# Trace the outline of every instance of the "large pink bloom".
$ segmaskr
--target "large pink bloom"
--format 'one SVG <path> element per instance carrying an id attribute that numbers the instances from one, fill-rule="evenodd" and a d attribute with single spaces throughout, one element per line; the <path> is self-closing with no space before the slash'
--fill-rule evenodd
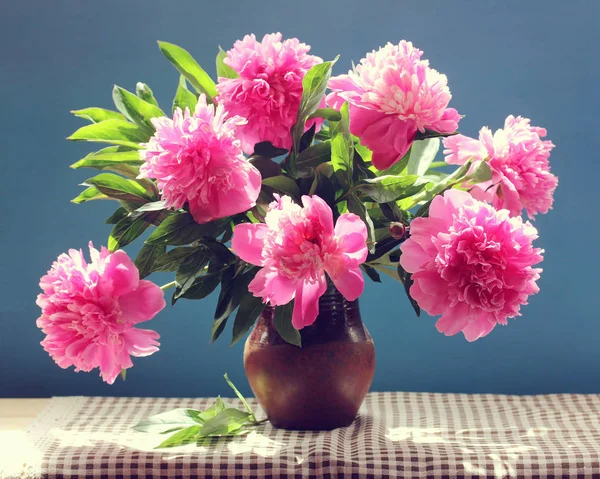
<path id="1" fill-rule="evenodd" d="M 359 267 L 366 259 L 368 252 L 366 244 L 367 232 L 365 224 L 358 216 L 348 213 L 341 215 L 334 226 L 332 209 L 318 196 L 302 196 L 303 207 L 294 203 L 290 197 L 284 196 L 271 204 L 265 219 L 266 224 L 240 224 L 235 227 L 232 243 L 233 250 L 245 261 L 263 267 L 249 285 L 249 289 L 253 294 L 274 306 L 286 304 L 295 298 L 292 322 L 297 330 L 313 323 L 318 315 L 320 298 L 327 288 L 325 273 L 329 276 L 340 293 L 349 301 L 357 299 L 363 292 L 364 280 Z"/>
<path id="2" fill-rule="evenodd" d="M 377 51 L 370 52 L 356 67 L 355 71 L 332 78 L 328 84 L 332 92 L 327 98 L 328 103 L 335 108 L 339 108 L 345 100 L 349 103 L 351 133 L 359 137 L 362 143 L 373 151 L 372 161 L 375 167 L 383 171 L 401 159 L 410 147 L 418 131 L 432 130 L 441 133 L 453 133 L 457 128 L 460 117 L 456 110 L 447 106 L 451 98 L 446 76 L 429 67 L 428 61 L 420 59 L 423 52 L 413 47 L 411 42 L 401 41 L 398 45 L 388 44 Z"/>
<path id="3" fill-rule="evenodd" d="M 136 324 L 152 319 L 165 305 L 163 291 L 152 282 L 139 279 L 138 270 L 124 251 L 120 250 L 111 255 L 104 246 L 99 253 L 90 242 L 91 263 L 87 263 L 82 251 L 70 250 L 68 254 L 60 255 L 46 275 L 41 278 L 40 283 L 43 293 L 38 295 L 37 303 L 43 311 L 36 324 L 47 335 L 41 344 L 61 368 L 75 367 L 75 371 L 90 371 L 98 366 L 103 381 L 112 384 L 121 371 L 133 366 L 130 356 L 143 357 L 158 351 L 158 332 L 134 328 Z"/>
<path id="4" fill-rule="evenodd" d="M 520 315 L 520 306 L 527 303 L 528 296 L 537 293 L 539 289 L 536 283 L 542 270 L 532 266 L 542 261 L 543 250 L 532 246 L 533 240 L 537 238 L 537 231 L 529 222 L 523 223 L 522 217 L 510 217 L 507 210 L 497 211 L 491 206 L 472 197 L 466 191 L 450 190 L 443 195 L 435 197 L 431 204 L 428 217 L 413 219 L 410 229 L 411 237 L 402 245 L 401 266 L 412 275 L 413 283 L 410 292 L 421 308 L 431 315 L 442 315 L 436 325 L 438 330 L 450 336 L 462 331 L 469 342 L 488 334 L 496 324 L 507 324 L 507 319 Z"/>
<path id="5" fill-rule="evenodd" d="M 242 40 L 238 40 L 228 52 L 224 62 L 239 74 L 239 79 L 219 78 L 217 89 L 219 93 L 217 100 L 223 103 L 228 112 L 247 118 L 248 123 L 239 129 L 238 136 L 242 143 L 242 148 L 247 155 L 253 153 L 255 144 L 264 141 L 270 141 L 274 146 L 289 149 L 291 145 L 290 130 L 295 121 L 302 94 L 302 80 L 307 71 L 314 65 L 322 62 L 321 58 L 307 54 L 311 47 L 294 38 L 282 41 L 281 33 L 265 35 L 260 43 L 254 35 L 246 35 Z"/>
<path id="6" fill-rule="evenodd" d="M 519 216 L 524 207 L 531 219 L 536 213 L 547 213 L 552 206 L 554 193 L 559 179 L 551 173 L 548 159 L 554 145 L 549 141 L 540 140 L 547 134 L 544 128 L 530 126 L 530 119 L 511 116 L 506 117 L 504 129 L 498 129 L 493 135 L 489 128 L 484 127 L 480 130 L 479 141 L 462 135 L 458 135 L 444 139 L 446 161 L 451 164 L 464 164 L 468 159 L 480 160 L 489 156 L 489 164 L 493 172 L 492 180 L 475 186 L 471 192 L 476 198 L 491 202 L 496 209 L 504 208 L 509 210 L 512 216 Z"/>
<path id="7" fill-rule="evenodd" d="M 196 222 L 204 223 L 245 211 L 254 206 L 261 189 L 261 176 L 258 170 L 245 159 L 238 140 L 239 127 L 247 122 L 239 116 L 229 117 L 220 104 L 215 107 L 207 104 L 205 96 L 201 94 L 193 115 L 187 109 L 183 112 L 178 107 L 172 119 L 166 117 L 151 119 L 157 131 L 139 155 L 145 162 L 140 169 L 140 177 L 155 178 L 168 208 L 182 208 L 186 202 Z"/>

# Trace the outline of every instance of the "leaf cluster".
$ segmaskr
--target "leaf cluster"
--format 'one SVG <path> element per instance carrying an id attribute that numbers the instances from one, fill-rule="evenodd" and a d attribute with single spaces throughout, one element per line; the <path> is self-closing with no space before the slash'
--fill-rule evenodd
<path id="1" fill-rule="evenodd" d="M 203 224 L 196 223 L 186 207 L 179 210 L 167 209 L 155 182 L 139 177 L 145 144 L 155 132 L 154 119 L 165 116 L 148 84 L 138 83 L 134 94 L 116 85 L 113 90 L 114 111 L 96 107 L 73 111 L 74 115 L 91 122 L 72 133 L 70 140 L 106 143 L 107 147 L 89 154 L 70 167 L 97 169 L 99 173 L 83 182 L 84 190 L 72 201 L 78 204 L 94 200 L 114 200 L 119 206 L 106 221 L 113 226 L 108 239 L 108 248 L 112 251 L 125 247 L 151 229 L 135 261 L 142 278 L 154 272 L 170 272 L 175 274 L 172 305 L 180 299 L 202 299 L 219 289 L 212 329 L 212 341 L 221 336 L 229 319 L 233 317 L 232 344 L 240 340 L 252 326 L 264 309 L 262 301 L 248 292 L 248 286 L 259 269 L 242 261 L 228 247 L 236 225 L 246 222 L 263 222 L 271 202 L 279 195 L 287 195 L 300 204 L 303 195 L 318 195 L 330 205 L 335 217 L 348 212 L 358 215 L 367 226 L 369 255 L 362 268 L 372 281 L 381 282 L 381 272 L 401 282 L 418 315 L 418 307 L 410 296 L 411 277 L 399 265 L 399 247 L 404 239 L 390 236 L 390 225 L 401 223 L 409 233 L 411 219 L 428 215 L 429 205 L 434 197 L 453 187 L 468 188 L 470 184 L 490 180 L 491 172 L 486 162 L 468 163 L 449 174 L 434 160 L 440 146 L 440 135 L 434 132 L 420 134 L 407 153 L 389 169 L 380 172 L 372 165 L 372 152 L 350 133 L 350 111 L 347 103 L 338 110 L 321 107 L 335 60 L 316 65 L 308 71 L 303 80 L 303 92 L 295 123 L 290 130 L 293 145 L 289 150 L 275 147 L 269 142 L 258 143 L 248 159 L 262 174 L 262 188 L 255 206 L 247 212 Z M 201 93 L 211 102 L 217 95 L 216 84 L 187 51 L 171 43 L 159 42 L 159 49 L 180 74 L 171 109 L 194 109 Z M 274 325 L 285 341 L 301 346 L 300 334 L 291 326 L 293 303 L 275 308 Z M 225 63 L 226 53 L 220 48 L 216 60 L 217 75 L 221 78 L 234 78 L 238 75 Z"/>

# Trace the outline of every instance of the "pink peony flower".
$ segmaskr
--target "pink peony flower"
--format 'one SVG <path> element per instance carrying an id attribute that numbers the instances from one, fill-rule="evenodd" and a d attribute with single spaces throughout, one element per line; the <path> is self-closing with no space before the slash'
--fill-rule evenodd
<path id="1" fill-rule="evenodd" d="M 351 133 L 359 137 L 362 143 L 373 151 L 372 163 L 379 170 L 387 169 L 402 158 L 410 147 L 418 131 L 432 130 L 441 133 L 453 133 L 457 128 L 460 117 L 456 110 L 447 106 L 451 98 L 446 76 L 429 67 L 428 61 L 420 59 L 423 52 L 413 47 L 411 42 L 402 41 L 397 45 L 388 44 L 377 51 L 370 52 L 355 69 L 347 74 L 331 78 L 329 85 L 332 92 L 327 98 L 327 102 L 333 107 L 339 109 L 344 100 L 349 103 Z"/>
<path id="2" fill-rule="evenodd" d="M 444 139 L 446 161 L 451 164 L 464 164 L 468 159 L 480 160 L 489 156 L 489 164 L 493 172 L 492 180 L 475 186 L 471 192 L 476 198 L 490 202 L 497 209 L 504 208 L 509 210 L 512 216 L 519 216 L 524 207 L 530 219 L 537 213 L 547 213 L 552 207 L 553 195 L 558 183 L 558 178 L 550 172 L 548 159 L 554 145 L 549 141 L 541 141 L 542 137 L 546 136 L 546 129 L 530 126 L 530 119 L 515 117 L 511 115 L 506 118 L 504 129 L 498 129 L 494 135 L 489 128 L 485 127 L 480 130 L 479 141 L 462 135 L 458 135 Z"/>
<path id="3" fill-rule="evenodd" d="M 294 38 L 283 41 L 281 32 L 264 36 L 260 43 L 254 35 L 246 35 L 242 40 L 238 40 L 232 49 L 228 51 L 224 62 L 239 74 L 239 79 L 219 78 L 217 89 L 219 93 L 217 100 L 223 103 L 227 111 L 248 119 L 248 123 L 239 129 L 238 133 L 244 152 L 248 154 L 253 153 L 255 144 L 264 141 L 270 141 L 274 146 L 289 149 L 291 145 L 290 129 L 294 125 L 302 94 L 302 80 L 307 71 L 315 65 L 322 62 L 321 58 L 307 54 L 311 47 Z"/>
<path id="4" fill-rule="evenodd" d="M 473 341 L 488 334 L 496 324 L 507 324 L 507 319 L 520 315 L 520 306 L 527 303 L 528 296 L 537 293 L 539 289 L 536 283 L 542 270 L 532 266 L 542 261 L 543 250 L 532 246 L 533 240 L 537 238 L 537 231 L 529 222 L 523 223 L 522 217 L 510 217 L 507 210 L 497 211 L 491 206 L 472 197 L 466 191 L 450 190 L 443 195 L 435 197 L 431 204 L 428 218 L 415 218 L 410 225 L 411 236 L 401 247 L 402 254 L 400 261 L 403 268 L 412 274 L 413 283 L 410 292 L 421 308 L 431 315 L 442 315 L 435 327 L 448 336 L 462 331 L 468 341 Z"/>
<path id="5" fill-rule="evenodd" d="M 163 291 L 151 281 L 139 280 L 138 270 L 124 251 L 120 250 L 110 254 L 104 246 L 99 253 L 90 242 L 91 264 L 86 263 L 83 252 L 71 249 L 68 254 L 60 255 L 46 275 L 41 278 L 40 286 L 44 293 L 38 295 L 37 303 L 43 311 L 36 324 L 47 335 L 41 344 L 60 367 L 75 366 L 75 371 L 90 371 L 98 366 L 103 381 L 112 384 L 123 369 L 127 369 L 133 366 L 130 356 L 143 357 L 158 351 L 158 332 L 134 328 L 135 324 L 152 319 L 165 305 Z"/>
<path id="6" fill-rule="evenodd" d="M 229 117 L 221 104 L 215 108 L 207 104 L 205 96 L 201 95 L 192 116 L 187 108 L 183 113 L 179 107 L 174 113 L 173 120 L 166 117 L 151 119 L 157 131 L 147 144 L 146 149 L 139 152 L 145 162 L 140 169 L 140 177 L 155 179 L 168 208 L 182 208 L 186 202 L 196 222 L 204 223 L 245 211 L 254 206 L 261 189 L 261 174 L 244 156 L 237 138 L 240 126 L 245 124 L 246 120 L 238 116 Z"/>
<path id="7" fill-rule="evenodd" d="M 274 306 L 286 304 L 295 298 L 292 323 L 297 330 L 310 325 L 316 320 L 319 309 L 319 299 L 327 288 L 325 273 L 329 276 L 340 293 L 349 301 L 357 299 L 364 289 L 364 280 L 359 267 L 366 259 L 368 251 L 366 244 L 367 232 L 365 224 L 358 216 L 350 213 L 342 214 L 334 226 L 332 210 L 319 196 L 302 196 L 303 207 L 294 203 L 289 196 L 278 197 L 270 206 L 265 219 L 266 224 L 240 224 L 235 227 L 232 243 L 232 248 L 236 254 L 249 263 L 262 267 L 248 287 L 253 294 Z"/>

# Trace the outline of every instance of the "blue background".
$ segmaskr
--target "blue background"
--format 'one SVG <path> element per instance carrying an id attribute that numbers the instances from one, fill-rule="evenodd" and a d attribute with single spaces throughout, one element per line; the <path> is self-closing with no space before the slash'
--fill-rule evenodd
<path id="1" fill-rule="evenodd" d="M 553 211 L 535 221 L 541 235 L 537 245 L 546 249 L 540 293 L 523 310 L 523 316 L 471 345 L 461 336 L 446 338 L 435 330 L 433 317 L 416 318 L 398 284 L 389 279 L 382 285 L 368 284 L 362 303 L 363 317 L 375 340 L 378 364 L 372 390 L 511 393 L 600 392 L 599 297 L 598 215 L 596 210 L 600 169 L 599 152 L 600 64 L 598 60 L 600 1 L 427 1 L 419 2 L 362 0 L 230 2 L 105 0 L 101 1 L 4 1 L 0 7 L 0 112 L 1 155 L 0 396 L 101 395 L 204 396 L 230 393 L 221 377 L 226 370 L 246 395 L 249 391 L 242 367 L 242 343 L 230 348 L 225 339 L 211 345 L 208 340 L 215 297 L 199 302 L 182 301 L 160 314 L 150 325 L 162 335 L 160 353 L 136 361 L 126 380 L 109 387 L 96 375 L 60 370 L 38 344 L 43 334 L 36 328 L 38 280 L 61 251 L 86 247 L 88 240 L 104 245 L 110 229 L 104 222 L 115 203 L 99 202 L 76 206 L 68 201 L 79 193 L 78 183 L 95 172 L 71 170 L 67 167 L 93 149 L 93 145 L 68 143 L 64 138 L 84 123 L 70 115 L 68 110 L 92 106 L 111 107 L 111 88 L 114 83 L 132 90 L 138 80 L 149 84 L 165 110 L 169 109 L 179 76 L 157 50 L 157 38 L 185 46 L 212 75 L 218 44 L 227 49 L 246 33 L 262 34 L 278 31 L 312 45 L 314 53 L 328 60 L 341 53 L 335 73 L 348 71 L 350 64 L 384 43 L 408 39 L 424 50 L 433 67 L 448 75 L 454 105 L 465 117 L 460 124 L 462 133 L 475 136 L 482 125 L 499 128 L 508 114 L 522 114 L 548 129 L 550 139 L 557 145 L 551 157 L 552 170 L 561 178 Z M 171 279 L 163 275 L 154 279 L 161 284 Z M 128 249 L 133 256 L 138 245 Z"/>

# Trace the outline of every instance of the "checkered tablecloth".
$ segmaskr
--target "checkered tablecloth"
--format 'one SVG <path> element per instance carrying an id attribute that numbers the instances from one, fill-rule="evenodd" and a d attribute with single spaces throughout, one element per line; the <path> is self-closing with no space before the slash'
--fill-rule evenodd
<path id="1" fill-rule="evenodd" d="M 164 450 L 153 449 L 165 436 L 135 432 L 130 427 L 148 416 L 179 407 L 204 408 L 211 399 L 106 398 L 82 397 L 53 398 L 27 433 L 28 447 L 20 450 L 23 458 L 11 454 L 8 462 L 19 463 L 18 470 L 2 472 L 3 452 L 0 448 L 0 477 L 81 477 L 108 478 L 133 477 L 178 478 L 182 477 L 221 478 L 264 478 L 287 477 L 295 478 L 488 477 L 600 477 L 600 395 L 576 395 L 518 396 L 405 393 L 371 393 L 367 398 L 356 421 L 349 427 L 327 432 L 295 432 L 275 429 L 266 423 L 248 435 L 231 439 L 217 439 L 209 446 L 188 446 Z M 227 404 L 240 406 L 239 400 L 230 399 Z"/>

